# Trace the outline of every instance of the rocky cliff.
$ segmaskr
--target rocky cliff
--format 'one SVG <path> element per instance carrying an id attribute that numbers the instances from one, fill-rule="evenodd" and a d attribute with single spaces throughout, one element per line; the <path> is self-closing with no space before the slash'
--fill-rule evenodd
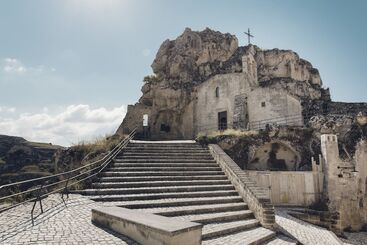
<path id="1" fill-rule="evenodd" d="M 312 66 L 310 62 L 300 58 L 297 53 L 290 50 L 263 50 L 253 45 L 241 47 L 238 46 L 238 40 L 234 35 L 222 33 L 208 29 L 201 31 L 194 31 L 187 28 L 177 39 L 164 41 L 158 51 L 152 65 L 154 75 L 149 77 L 142 88 L 143 94 L 137 104 L 128 106 L 128 112 L 123 122 L 117 130 L 117 134 L 122 135 L 129 132 L 138 125 L 141 125 L 142 115 L 147 113 L 150 117 L 150 124 L 153 138 L 163 138 L 160 134 L 161 121 L 166 121 L 169 117 L 171 134 L 175 138 L 193 138 L 192 133 L 187 131 L 187 127 L 192 127 L 192 116 L 193 104 L 196 97 L 195 90 L 198 85 L 219 74 L 230 74 L 243 72 L 243 55 L 254 61 L 256 78 L 260 86 L 267 86 L 277 89 L 287 89 L 289 93 L 307 104 L 315 100 L 330 101 L 329 91 L 322 88 L 322 81 L 317 69 Z"/>
<path id="2" fill-rule="evenodd" d="M 9 181 L 14 182 L 25 179 L 47 175 L 55 171 L 54 156 L 58 150 L 64 149 L 63 147 L 51 144 L 31 142 L 24 139 L 25 138 L 4 135 L 0 135 L 0 185 L 8 182 Z"/>

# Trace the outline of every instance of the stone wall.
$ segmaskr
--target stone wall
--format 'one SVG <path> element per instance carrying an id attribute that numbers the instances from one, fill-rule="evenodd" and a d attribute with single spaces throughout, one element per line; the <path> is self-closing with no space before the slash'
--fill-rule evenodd
<path id="1" fill-rule="evenodd" d="M 217 145 L 211 144 L 209 147 L 210 151 L 214 158 L 220 166 L 237 190 L 244 200 L 248 205 L 251 211 L 253 211 L 255 216 L 259 221 L 261 225 L 267 228 L 274 229 L 275 227 L 275 219 L 274 208 L 270 201 L 269 190 L 268 188 L 261 187 L 257 185 L 255 181 L 246 173 Z"/>
<path id="2" fill-rule="evenodd" d="M 353 158 L 347 159 L 340 159 L 339 154 L 338 143 L 336 135 L 326 134 L 321 136 L 321 142 L 323 161 L 322 160 L 324 174 L 325 172 L 324 198 L 328 205 L 331 212 L 337 212 L 339 217 L 335 224 L 335 229 L 342 231 L 347 229 L 357 231 L 363 228 L 367 223 L 367 197 L 366 193 L 367 183 L 367 143 L 365 140 L 358 143 L 356 147 L 356 152 Z"/>
<path id="3" fill-rule="evenodd" d="M 233 125 L 234 121 L 238 122 L 238 117 L 242 116 L 235 113 L 236 106 L 235 108 L 236 97 L 239 96 L 244 95 L 249 92 L 250 88 L 249 84 L 247 83 L 248 79 L 247 75 L 243 73 L 219 75 L 212 78 L 198 86 L 197 91 L 195 107 L 195 124 L 197 133 L 214 131 L 218 130 L 218 112 L 227 111 L 227 122 L 231 129 Z M 220 95 L 216 98 L 216 91 L 217 87 Z"/>
<path id="4" fill-rule="evenodd" d="M 271 203 L 274 205 L 291 205 L 308 207 L 308 206 L 320 201 L 322 189 L 323 174 L 319 172 L 307 171 L 308 172 L 282 171 L 246 171 L 256 182 L 260 187 L 270 188 Z"/>
<path id="5" fill-rule="evenodd" d="M 260 128 L 264 128 L 268 122 L 270 124 L 275 123 L 281 125 L 288 125 L 303 126 L 302 107 L 300 101 L 293 97 L 288 94 L 286 90 L 277 90 L 266 87 L 264 88 L 257 88 L 250 92 L 248 96 L 248 106 L 249 120 L 250 128 L 258 129 Z"/>

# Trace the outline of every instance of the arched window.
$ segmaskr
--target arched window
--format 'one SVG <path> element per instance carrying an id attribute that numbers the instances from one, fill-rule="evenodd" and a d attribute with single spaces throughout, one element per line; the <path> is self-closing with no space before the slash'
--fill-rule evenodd
<path id="1" fill-rule="evenodd" d="M 219 87 L 216 87 L 215 91 L 215 95 L 218 99 L 219 95 Z"/>

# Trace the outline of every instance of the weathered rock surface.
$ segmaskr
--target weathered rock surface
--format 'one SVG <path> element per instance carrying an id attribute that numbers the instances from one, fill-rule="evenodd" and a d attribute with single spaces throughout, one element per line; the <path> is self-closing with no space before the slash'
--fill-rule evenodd
<path id="1" fill-rule="evenodd" d="M 203 31 L 196 31 L 186 28 L 183 34 L 176 39 L 164 41 L 160 48 L 152 65 L 156 77 L 150 81 L 146 82 L 142 88 L 143 95 L 135 105 L 129 106 L 127 115 L 117 131 L 121 135 L 127 133 L 137 126 L 141 126 L 142 114 L 148 114 L 150 127 L 153 138 L 165 138 L 165 135 L 160 133 L 163 120 L 170 125 L 170 138 L 193 138 L 192 132 L 186 129 L 194 127 L 193 117 L 192 113 L 196 97 L 195 91 L 198 85 L 219 74 L 243 73 L 243 56 L 252 61 L 256 67 L 254 76 L 258 81 L 260 86 L 267 86 L 277 89 L 285 89 L 293 96 L 303 101 L 322 99 L 327 91 L 322 89 L 320 76 L 317 70 L 308 62 L 300 58 L 295 52 L 288 50 L 264 50 L 252 45 L 238 48 L 238 40 L 234 35 L 221 33 L 207 28 Z"/>
<path id="2" fill-rule="evenodd" d="M 178 81 L 182 83 L 193 82 L 195 78 L 194 74 L 198 72 L 198 67 L 206 63 L 212 63 L 217 61 L 222 62 L 231 57 L 238 47 L 238 41 L 236 37 L 227 33 L 226 35 L 219 32 L 213 31 L 208 28 L 201 32 L 195 32 L 188 28 L 186 28 L 183 34 L 173 41 L 169 40 L 164 41 L 160 48 L 152 65 L 153 70 L 159 79 L 169 81 Z"/>
<path id="3" fill-rule="evenodd" d="M 25 138 L 4 135 L 0 135 L 0 184 L 3 184 L 12 178 L 12 182 L 18 180 L 46 175 L 53 171 L 54 171 L 54 164 L 53 159 L 55 154 L 58 150 L 63 149 L 63 147 L 51 144 L 31 142 L 24 139 Z"/>

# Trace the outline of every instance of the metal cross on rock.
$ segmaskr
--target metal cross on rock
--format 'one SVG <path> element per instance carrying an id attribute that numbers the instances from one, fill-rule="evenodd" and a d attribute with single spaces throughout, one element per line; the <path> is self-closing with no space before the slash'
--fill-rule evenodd
<path id="1" fill-rule="evenodd" d="M 250 30 L 248 27 L 248 32 L 244 32 L 245 36 L 246 34 L 248 38 L 248 44 L 250 45 L 251 44 L 251 40 L 249 39 L 254 38 L 254 37 L 255 36 L 251 35 Z"/>

